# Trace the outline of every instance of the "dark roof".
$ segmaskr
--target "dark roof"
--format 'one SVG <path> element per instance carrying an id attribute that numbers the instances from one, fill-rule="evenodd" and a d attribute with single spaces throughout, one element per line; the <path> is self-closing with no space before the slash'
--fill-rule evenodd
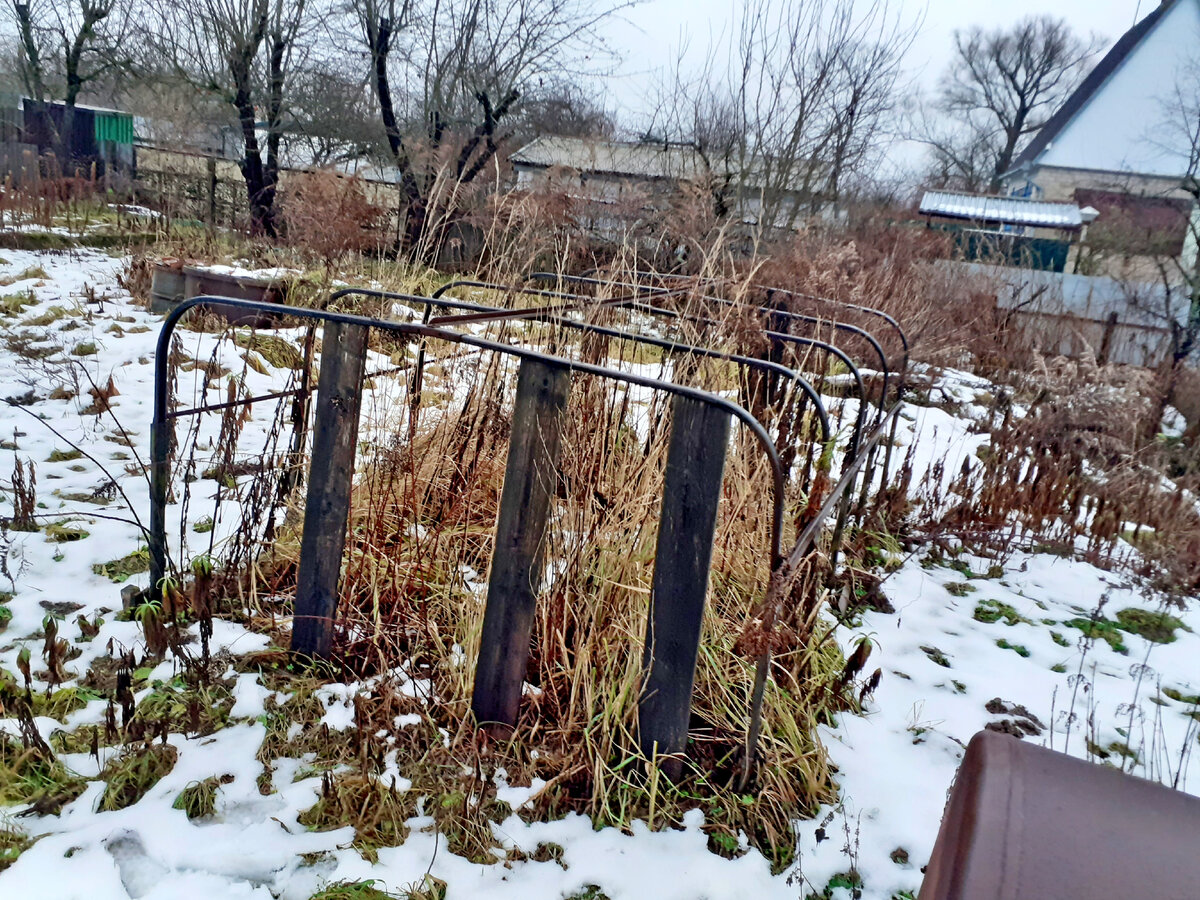
<path id="1" fill-rule="evenodd" d="M 1030 143 L 1018 156 L 1009 170 L 1015 170 L 1037 158 L 1118 68 L 1137 45 L 1152 29 L 1176 0 L 1163 0 L 1159 6 L 1138 22 L 1119 39 L 1057 111 L 1050 118 Z"/>

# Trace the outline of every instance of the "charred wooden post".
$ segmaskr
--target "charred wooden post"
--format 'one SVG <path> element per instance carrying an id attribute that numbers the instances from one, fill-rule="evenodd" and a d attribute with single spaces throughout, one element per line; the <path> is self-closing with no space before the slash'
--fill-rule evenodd
<path id="1" fill-rule="evenodd" d="M 510 443 L 495 540 L 472 704 L 476 722 L 499 736 L 507 736 L 516 723 L 528 661 L 537 592 L 542 576 L 545 534 L 550 504 L 555 490 L 563 424 L 570 386 L 569 369 L 526 357 L 520 367 Z"/>
<path id="2" fill-rule="evenodd" d="M 640 747 L 647 757 L 661 759 L 660 768 L 672 781 L 681 777 L 686 747 L 692 694 L 722 478 L 730 427 L 730 413 L 698 400 L 677 395 L 673 405 L 673 422 L 669 445 L 643 665 L 644 675 L 639 707 Z"/>
<path id="3" fill-rule="evenodd" d="M 306 657 L 324 659 L 330 655 L 340 575 L 350 503 L 368 331 L 368 327 L 328 320 L 324 327 L 312 450 L 294 613 L 291 651 Z"/>

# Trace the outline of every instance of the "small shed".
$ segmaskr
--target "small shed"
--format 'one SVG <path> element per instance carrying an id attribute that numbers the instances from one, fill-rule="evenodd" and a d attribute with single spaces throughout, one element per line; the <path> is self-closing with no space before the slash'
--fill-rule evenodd
<path id="1" fill-rule="evenodd" d="M 1064 270 L 1070 244 L 1082 238 L 1086 228 L 1099 214 L 1093 207 L 1080 207 L 1077 203 L 1039 200 L 1035 199 L 931 190 L 923 195 L 919 208 L 930 227 L 939 227 L 954 234 L 957 253 L 966 260 L 999 263 L 1059 272 Z"/>
<path id="2" fill-rule="evenodd" d="M 132 171 L 135 165 L 133 115 L 123 111 L 76 104 L 74 110 L 68 162 L 75 167 L 89 167 L 95 162 L 98 173 L 107 173 L 110 169 L 127 172 Z M 23 116 L 26 141 L 37 146 L 40 154 L 54 152 L 66 116 L 66 104 L 60 101 L 49 101 L 41 104 L 26 97 L 23 103 Z"/>

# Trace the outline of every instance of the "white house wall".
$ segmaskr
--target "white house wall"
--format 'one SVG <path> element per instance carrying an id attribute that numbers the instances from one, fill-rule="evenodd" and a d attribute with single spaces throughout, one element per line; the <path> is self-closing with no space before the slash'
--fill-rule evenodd
<path id="1" fill-rule="evenodd" d="M 1139 173 L 1148 175 L 1179 176 L 1186 172 L 1187 158 L 1182 136 L 1167 125 L 1171 97 L 1183 66 L 1190 63 L 1200 69 L 1200 0 L 1178 0 L 1057 136 L 1037 161 L 1040 166 Z"/>

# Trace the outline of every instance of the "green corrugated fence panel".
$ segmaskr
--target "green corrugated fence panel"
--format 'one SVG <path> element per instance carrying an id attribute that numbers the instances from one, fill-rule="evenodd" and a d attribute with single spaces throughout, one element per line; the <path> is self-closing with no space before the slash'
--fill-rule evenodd
<path id="1" fill-rule="evenodd" d="M 95 137 L 97 141 L 109 141 L 122 144 L 133 144 L 133 123 L 132 116 L 125 114 L 97 113 L 94 118 Z"/>

